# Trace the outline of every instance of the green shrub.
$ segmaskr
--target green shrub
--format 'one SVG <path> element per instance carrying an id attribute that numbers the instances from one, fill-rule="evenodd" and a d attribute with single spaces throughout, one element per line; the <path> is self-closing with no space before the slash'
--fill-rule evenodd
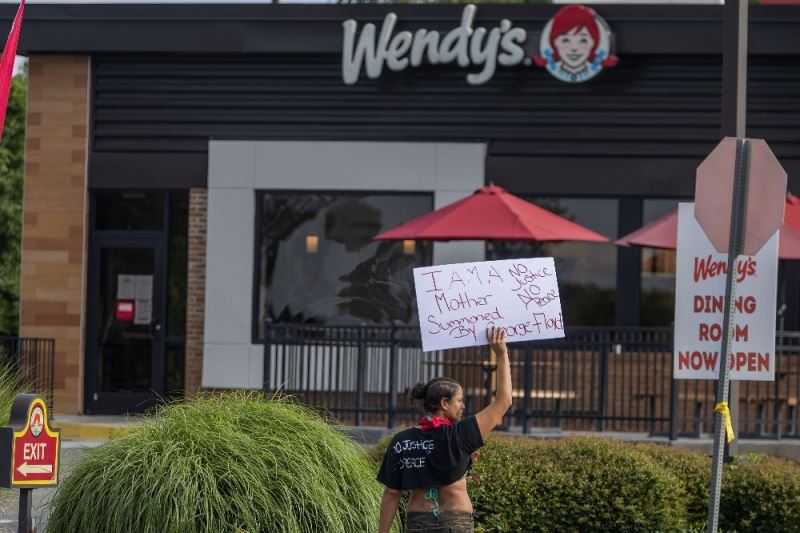
<path id="1" fill-rule="evenodd" d="M 493 436 L 486 443 L 467 478 L 475 513 L 476 529 L 487 532 L 550 531 L 654 531 L 687 527 L 684 501 L 686 497 L 678 479 L 655 460 L 632 446 L 605 439 L 576 438 L 559 441 Z M 370 452 L 374 464 L 379 464 L 389 440 L 385 439 Z"/>
<path id="2" fill-rule="evenodd" d="M 490 438 L 471 475 L 471 490 L 477 522 L 487 531 L 656 531 L 686 527 L 686 519 L 679 482 L 672 474 L 647 456 L 630 446 L 606 439 L 575 438 L 562 441 L 540 441 L 523 438 Z"/>
<path id="3" fill-rule="evenodd" d="M 680 485 L 689 526 L 693 528 L 701 528 L 706 524 L 710 491 L 711 461 L 709 457 L 696 452 L 677 448 L 654 444 L 637 444 L 636 448 L 650 457 L 663 468 L 671 472 Z"/>
<path id="4" fill-rule="evenodd" d="M 705 531 L 710 490 L 711 458 L 700 453 L 654 444 L 628 444 L 602 438 L 577 438 L 562 440 L 541 440 L 492 436 L 488 440 L 467 479 L 475 511 L 476 529 L 484 532 L 527 531 Z M 738 458 L 724 469 L 720 509 L 720 531 L 800 532 L 800 463 L 763 455 L 752 454 Z M 369 452 L 374 464 L 379 465 L 390 439 L 385 439 Z"/>
<path id="5" fill-rule="evenodd" d="M 55 532 L 261 532 L 353 532 L 374 530 L 377 526 L 382 488 L 374 479 L 374 469 L 363 451 L 312 411 L 287 400 L 263 401 L 254 396 L 235 394 L 167 406 L 140 426 L 86 454 L 59 487 L 54 498 L 47 531 Z"/>
<path id="6" fill-rule="evenodd" d="M 751 454 L 737 457 L 733 464 L 727 465 L 724 471 L 720 507 L 720 529 L 727 530 L 769 532 L 800 532 L 800 465 L 792 461 L 760 454 Z"/>

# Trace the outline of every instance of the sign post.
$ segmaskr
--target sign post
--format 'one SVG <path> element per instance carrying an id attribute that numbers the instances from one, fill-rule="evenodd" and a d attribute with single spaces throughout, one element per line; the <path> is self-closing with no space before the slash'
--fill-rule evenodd
<path id="1" fill-rule="evenodd" d="M 8 426 L 0 428 L 0 487 L 20 489 L 18 529 L 20 533 L 30 533 L 32 528 L 31 515 L 31 492 L 35 488 L 57 485 L 60 450 L 60 431 L 50 428 L 46 404 L 40 396 L 33 394 L 19 394 L 12 404 Z"/>
<path id="2" fill-rule="evenodd" d="M 729 386 L 729 361 L 734 332 L 733 326 L 736 301 L 736 262 L 740 254 L 754 255 L 782 225 L 786 186 L 786 175 L 765 141 L 726 137 L 697 168 L 695 216 L 717 251 L 728 253 L 727 262 L 722 341 L 715 413 L 714 454 L 712 470 L 707 528 L 709 532 L 717 532 L 723 459 L 725 443 L 734 439 L 728 402 Z M 748 194 L 753 176 L 753 194 Z"/>

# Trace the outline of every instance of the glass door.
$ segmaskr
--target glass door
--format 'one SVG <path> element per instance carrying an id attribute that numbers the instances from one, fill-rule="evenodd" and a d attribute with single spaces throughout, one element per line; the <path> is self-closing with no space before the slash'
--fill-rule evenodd
<path id="1" fill-rule="evenodd" d="M 95 235 L 92 241 L 90 255 L 90 281 L 87 305 L 87 339 L 85 412 L 92 414 L 118 414 L 144 411 L 161 401 L 165 394 L 165 368 L 163 323 L 164 307 L 164 238 L 160 232 L 126 232 L 113 235 Z"/>

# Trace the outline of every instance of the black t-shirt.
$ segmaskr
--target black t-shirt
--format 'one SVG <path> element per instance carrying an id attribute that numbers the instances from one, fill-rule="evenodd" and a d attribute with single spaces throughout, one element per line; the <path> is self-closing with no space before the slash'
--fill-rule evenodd
<path id="1" fill-rule="evenodd" d="M 389 446 L 376 479 L 389 488 L 400 490 L 421 490 L 446 486 L 460 479 L 466 474 L 471 462 L 471 454 L 484 444 L 475 417 L 471 416 L 451 425 L 444 425 L 426 431 L 413 427 L 395 434 Z"/>

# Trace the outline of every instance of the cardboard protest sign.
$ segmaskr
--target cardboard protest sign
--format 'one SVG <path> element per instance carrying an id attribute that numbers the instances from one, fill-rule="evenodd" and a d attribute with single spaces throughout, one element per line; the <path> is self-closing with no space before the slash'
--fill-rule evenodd
<path id="1" fill-rule="evenodd" d="M 423 350 L 428 351 L 488 344 L 485 331 L 491 326 L 506 328 L 508 342 L 513 342 L 564 337 L 564 326 L 554 261 L 550 258 L 527 258 L 423 267 L 414 269 L 414 277 L 421 331 Z"/>
<path id="2" fill-rule="evenodd" d="M 693 203 L 681 203 L 679 207 L 676 277 L 674 363 L 674 377 L 681 379 L 718 379 L 724 307 L 727 254 L 718 253 L 695 218 Z M 778 231 L 763 246 L 755 256 L 740 255 L 736 262 L 736 280 L 733 340 L 729 361 L 731 373 L 729 379 L 765 381 L 774 380 L 776 362 L 774 353 L 778 246 Z"/>

